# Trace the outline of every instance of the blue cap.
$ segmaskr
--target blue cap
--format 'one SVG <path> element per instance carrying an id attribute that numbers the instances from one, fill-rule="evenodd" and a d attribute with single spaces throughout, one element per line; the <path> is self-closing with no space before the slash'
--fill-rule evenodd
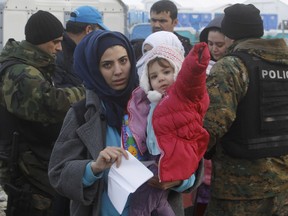
<path id="1" fill-rule="evenodd" d="M 77 8 L 70 14 L 70 18 L 69 20 L 73 22 L 78 22 L 85 23 L 96 24 L 100 26 L 103 30 L 109 30 L 108 27 L 103 24 L 102 16 L 100 12 L 95 8 L 91 6 L 81 6 Z"/>

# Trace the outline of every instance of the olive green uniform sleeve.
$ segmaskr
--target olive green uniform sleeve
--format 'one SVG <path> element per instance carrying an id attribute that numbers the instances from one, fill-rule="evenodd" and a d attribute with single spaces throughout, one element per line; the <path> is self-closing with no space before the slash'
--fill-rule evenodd
<path id="1" fill-rule="evenodd" d="M 21 64 L 16 64 L 8 69 L 2 78 L 3 80 L 2 93 L 6 107 L 7 107 L 8 111 L 23 119 L 31 121 L 51 123 L 62 121 L 71 104 L 84 98 L 85 94 L 84 87 L 60 88 L 54 87 L 52 83 L 40 73 L 41 72 L 34 67 Z"/>

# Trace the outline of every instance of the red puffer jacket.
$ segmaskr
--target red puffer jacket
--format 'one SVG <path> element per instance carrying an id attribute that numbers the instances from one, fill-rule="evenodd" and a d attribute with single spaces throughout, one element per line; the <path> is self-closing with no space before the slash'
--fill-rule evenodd
<path id="1" fill-rule="evenodd" d="M 183 63 L 177 79 L 173 85 L 167 90 L 167 94 L 161 100 L 155 109 L 152 120 L 154 130 L 161 153 L 159 164 L 159 179 L 162 181 L 172 181 L 188 179 L 197 169 L 199 162 L 206 151 L 209 139 L 209 134 L 203 127 L 203 119 L 209 105 L 209 97 L 206 88 L 206 71 L 210 58 L 209 50 L 206 43 L 198 43 L 193 48 L 185 59 Z"/>

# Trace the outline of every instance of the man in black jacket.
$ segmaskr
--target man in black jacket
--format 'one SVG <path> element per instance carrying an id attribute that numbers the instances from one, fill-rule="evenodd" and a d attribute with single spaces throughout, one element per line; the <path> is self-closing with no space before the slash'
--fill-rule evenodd
<path id="1" fill-rule="evenodd" d="M 174 27 L 178 24 L 178 11 L 177 7 L 172 1 L 166 0 L 159 0 L 152 5 L 150 11 L 150 23 L 152 28 L 152 32 L 162 31 L 166 31 L 173 32 L 178 38 L 181 42 L 184 48 L 185 52 L 185 56 L 188 54 L 192 47 L 191 42 L 190 44 L 190 39 L 179 34 L 174 31 Z M 140 39 L 138 40 L 131 40 L 132 44 L 135 51 L 136 58 L 138 61 L 142 55 L 142 53 L 137 50 L 141 49 L 142 45 L 144 41 L 144 40 Z"/>
<path id="2" fill-rule="evenodd" d="M 163 31 L 169 31 L 174 33 L 179 39 L 182 43 L 183 46 L 185 50 L 185 56 L 187 55 L 192 47 L 189 38 L 180 35 L 174 31 L 174 27 L 178 24 L 178 17 L 177 19 L 178 11 L 177 7 L 172 1 L 164 0 L 159 0 L 153 4 L 150 10 L 150 23 L 152 27 L 152 32 Z"/>
<path id="3" fill-rule="evenodd" d="M 95 8 L 91 6 L 86 6 L 81 6 L 77 8 L 72 12 L 70 13 L 70 17 L 66 24 L 66 28 L 63 37 L 62 46 L 62 50 L 57 55 L 56 64 L 58 67 L 58 73 L 55 73 L 54 79 L 54 83 L 58 86 L 64 87 L 68 87 L 78 85 L 83 82 L 76 76 L 73 70 L 73 56 L 76 45 L 82 40 L 84 36 L 85 36 L 92 31 L 99 29 L 106 30 L 109 28 L 104 25 L 101 13 Z"/>

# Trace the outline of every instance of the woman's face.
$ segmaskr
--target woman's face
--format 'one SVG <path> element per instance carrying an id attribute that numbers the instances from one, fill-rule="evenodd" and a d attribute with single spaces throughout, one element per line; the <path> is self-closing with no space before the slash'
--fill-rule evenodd
<path id="1" fill-rule="evenodd" d="M 107 49 L 103 54 L 100 60 L 99 69 L 106 82 L 112 89 L 117 90 L 123 90 L 128 85 L 130 73 L 131 65 L 127 52 L 125 48 L 119 45 L 117 45 Z"/>
<path id="2" fill-rule="evenodd" d="M 225 37 L 221 32 L 217 31 L 210 30 L 208 34 L 208 45 L 210 53 L 216 61 L 220 59 L 225 53 L 226 49 L 225 42 Z"/>

